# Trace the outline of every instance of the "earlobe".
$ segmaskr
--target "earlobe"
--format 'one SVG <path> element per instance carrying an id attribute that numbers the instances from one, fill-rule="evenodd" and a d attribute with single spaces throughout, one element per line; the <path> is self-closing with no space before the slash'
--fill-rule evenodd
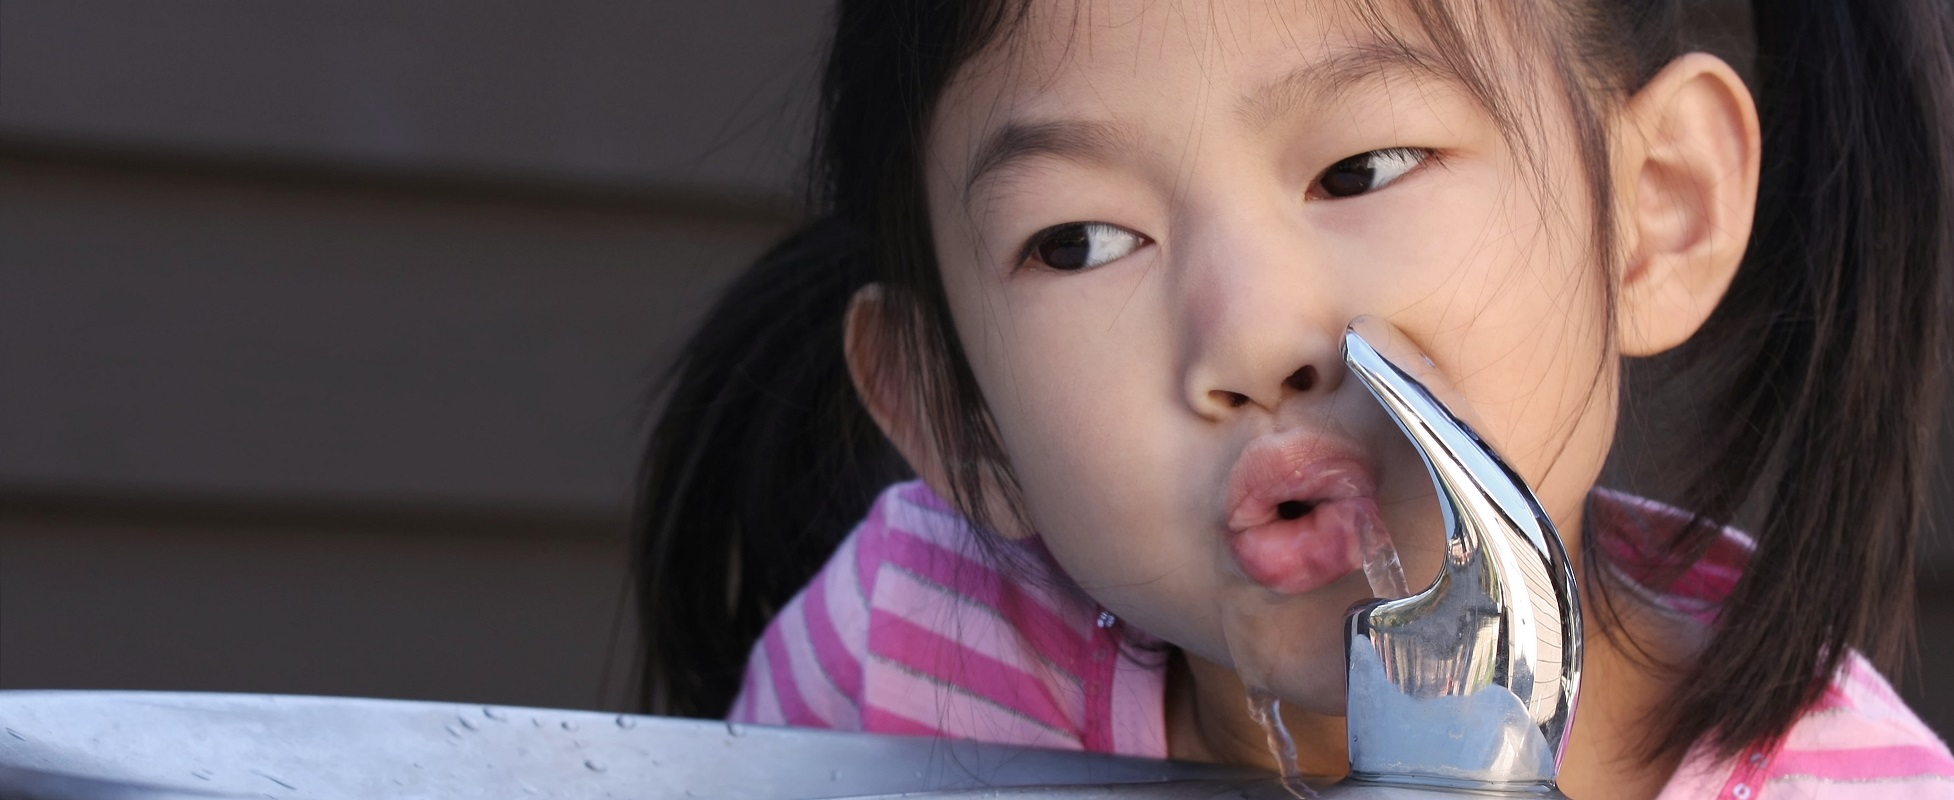
<path id="1" fill-rule="evenodd" d="M 1760 131 L 1754 101 L 1734 71 L 1719 58 L 1693 52 L 1671 62 L 1630 99 L 1620 119 L 1616 176 L 1625 257 L 1618 296 L 1618 339 L 1624 356 L 1649 356 L 1673 348 L 1689 338 L 1702 325 L 1725 293 L 1746 249 L 1754 215 L 1760 158 Z"/>
<path id="2" fill-rule="evenodd" d="M 845 359 L 858 397 L 871 417 L 915 473 L 939 498 L 955 498 L 943 453 L 925 403 L 914 388 L 922 384 L 907 371 L 908 365 L 898 357 L 890 339 L 899 325 L 914 323 L 891 316 L 902 313 L 880 284 L 870 284 L 859 289 L 851 299 L 843 326 Z M 995 532 L 1008 539 L 1021 539 L 1034 535 L 1006 502 L 994 469 L 980 493 Z"/>
<path id="3" fill-rule="evenodd" d="M 895 359 L 889 357 L 893 308 L 882 285 L 870 284 L 858 289 L 851 299 L 843 325 L 844 337 L 842 344 L 851 379 L 858 397 L 870 416 L 917 475 L 940 497 L 950 497 L 941 455 L 921 409 L 923 404 L 912 393 L 913 381 L 905 380 Z"/>

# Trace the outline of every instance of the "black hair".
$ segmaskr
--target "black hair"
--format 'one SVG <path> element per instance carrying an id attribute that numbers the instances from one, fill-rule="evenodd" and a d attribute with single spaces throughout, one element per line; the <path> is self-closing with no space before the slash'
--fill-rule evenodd
<path id="1" fill-rule="evenodd" d="M 1677 754 L 1705 738 L 1727 753 L 1784 734 L 1855 647 L 1892 668 L 1910 633 L 1912 557 L 1939 398 L 1954 159 L 1946 126 L 1954 114 L 1954 21 L 1936 0 L 1757 0 L 1755 65 L 1764 135 L 1763 176 L 1751 246 L 1721 307 L 1672 361 L 1704 399 L 1690 408 L 1703 431 L 1687 502 L 1701 517 L 1667 548 L 1684 567 L 1743 509 L 1757 507 L 1757 552 L 1734 593 L 1702 659 L 1684 666 L 1648 757 Z M 771 615 L 810 579 L 883 485 L 907 472 L 856 401 L 842 354 L 842 318 L 856 289 L 879 281 L 891 306 L 882 367 L 911 388 L 931 416 L 956 505 L 982 530 L 996 507 L 1023 520 L 1004 456 L 951 324 L 928 226 L 922 168 L 928 120 L 955 71 L 1024 20 L 1027 0 L 840 0 L 823 86 L 809 197 L 812 223 L 762 258 L 711 311 L 668 376 L 665 405 L 644 458 L 635 535 L 640 610 L 649 657 L 643 696 L 654 713 L 722 716 L 735 694 L 746 654 Z M 1569 100 L 1596 211 L 1596 254 L 1611 262 L 1613 218 L 1604 115 L 1683 51 L 1680 0 L 1584 0 L 1504 14 L 1552 56 L 1550 82 Z M 1439 0 L 1407 0 L 1417 21 L 1444 50 L 1468 59 L 1484 28 L 1464 24 Z M 1474 88 L 1508 128 L 1513 100 L 1496 80 Z M 1603 561 L 1590 535 L 1585 569 Z"/>
<path id="2" fill-rule="evenodd" d="M 1704 388 L 1685 503 L 1705 523 L 1735 520 L 1750 506 L 1758 548 L 1726 604 L 1723 618 L 1743 623 L 1721 625 L 1672 698 L 1669 748 L 1709 734 L 1725 753 L 1782 735 L 1856 648 L 1896 673 L 1913 639 L 1914 557 L 1941 410 L 1949 268 L 1954 266 L 1954 150 L 1947 128 L 1954 119 L 1954 14 L 1945 3 L 1755 0 L 1756 92 L 1761 109 L 1763 155 L 1757 211 L 1748 252 L 1725 297 L 1700 332 L 1675 355 L 1685 380 Z M 1670 548 L 1676 554 L 1700 553 L 1717 534 L 1713 524 L 1697 524 Z"/>

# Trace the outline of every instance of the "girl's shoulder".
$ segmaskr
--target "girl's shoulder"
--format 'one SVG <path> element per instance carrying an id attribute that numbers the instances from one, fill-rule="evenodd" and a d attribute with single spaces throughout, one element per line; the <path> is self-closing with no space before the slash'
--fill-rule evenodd
<path id="1" fill-rule="evenodd" d="M 1954 757 L 1940 738 L 1913 713 L 1866 658 L 1855 652 L 1841 667 L 1823 698 L 1775 745 L 1750 749 L 1733 759 L 1718 758 L 1703 748 L 1690 753 L 1660 800 L 1711 798 L 1735 800 L 1776 800 L 1780 798 L 1838 798 L 1842 800 L 1897 800 L 1901 798 L 1954 798 Z"/>
<path id="2" fill-rule="evenodd" d="M 1912 712 L 1872 664 L 1854 651 L 1834 676 L 1823 698 L 1804 714 L 1780 742 L 1747 750 L 1734 759 L 1724 759 L 1703 747 L 1691 752 L 1660 800 L 1711 798 L 1738 800 L 1815 797 L 1857 799 L 1939 797 L 1954 798 L 1954 757 L 1936 734 Z M 1612 565 L 1660 606 L 1705 625 L 1714 624 L 1723 603 L 1746 568 L 1755 543 L 1741 531 L 1725 528 L 1700 559 L 1679 571 L 1668 569 L 1656 545 L 1694 521 L 1690 513 L 1644 498 L 1598 488 L 1589 507 L 1595 529 L 1612 533 L 1602 541 Z"/>
<path id="3" fill-rule="evenodd" d="M 1163 669 L 1131 651 L 1116 621 L 1101 625 L 1102 612 L 1073 590 L 1037 542 L 1013 543 L 982 538 L 951 506 L 918 481 L 886 489 L 814 580 L 776 616 L 751 653 L 743 688 L 730 716 L 736 721 L 974 739 L 996 742 L 1164 757 Z"/>

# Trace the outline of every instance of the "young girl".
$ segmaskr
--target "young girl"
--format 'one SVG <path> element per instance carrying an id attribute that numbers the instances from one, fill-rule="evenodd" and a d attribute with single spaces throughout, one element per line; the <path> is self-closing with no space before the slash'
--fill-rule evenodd
<path id="1" fill-rule="evenodd" d="M 1457 385 L 1488 437 L 1534 488 L 1578 558 L 1590 620 L 1583 696 L 1561 780 L 1571 797 L 1954 796 L 1954 761 L 1860 654 L 1892 662 L 1910 630 L 1912 556 L 1934 426 L 1950 239 L 1950 20 L 1936 0 L 1758 2 L 1754 11 L 1757 99 L 1723 60 L 1684 50 L 1678 3 L 1653 0 L 1196 2 L 1192 0 L 842 0 L 822 93 L 813 220 L 738 279 L 687 347 L 646 460 L 639 551 L 652 709 L 659 712 L 1271 766 L 1244 697 L 1250 687 L 1279 695 L 1306 773 L 1344 770 L 1342 613 L 1373 593 L 1351 555 L 1367 529 L 1394 540 L 1414 590 L 1436 575 L 1444 532 L 1425 468 L 1338 358 L 1337 337 L 1353 316 L 1377 314 L 1409 335 Z M 1686 402 L 1672 464 L 1688 513 L 1595 487 L 1616 432 L 1625 360 L 1674 352 L 1656 364 Z"/>

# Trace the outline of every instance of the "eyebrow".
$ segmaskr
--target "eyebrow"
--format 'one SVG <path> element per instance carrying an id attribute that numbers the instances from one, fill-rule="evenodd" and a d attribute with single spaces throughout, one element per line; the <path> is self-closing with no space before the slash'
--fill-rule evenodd
<path id="1" fill-rule="evenodd" d="M 1117 125 L 1105 122 L 1081 120 L 1061 120 L 1044 122 L 1013 122 L 992 132 L 976 150 L 963 186 L 965 205 L 969 205 L 974 192 L 979 185 L 1012 166 L 1039 157 L 1052 157 L 1086 164 L 1110 161 L 1119 151 L 1130 148 L 1133 138 L 1129 132 Z"/>
<path id="2" fill-rule="evenodd" d="M 1397 77 L 1436 81 L 1456 86 L 1474 94 L 1473 85 L 1452 62 L 1411 43 L 1374 42 L 1339 49 L 1324 57 L 1303 64 L 1246 94 L 1236 105 L 1236 113 L 1250 128 L 1261 129 L 1306 104 L 1326 105 L 1367 85 Z M 1133 147 L 1135 138 L 1127 129 L 1105 121 L 1061 120 L 1040 122 L 1011 122 L 989 133 L 975 150 L 963 184 L 963 200 L 968 208 L 978 186 L 1024 161 L 1047 157 L 1089 164 L 1110 161 Z"/>

